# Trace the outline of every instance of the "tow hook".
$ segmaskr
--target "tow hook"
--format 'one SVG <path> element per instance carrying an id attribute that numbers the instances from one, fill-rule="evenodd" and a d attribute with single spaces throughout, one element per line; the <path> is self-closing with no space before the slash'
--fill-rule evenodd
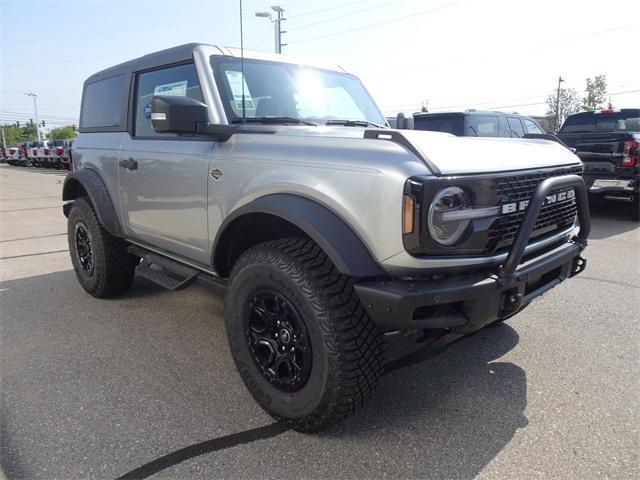
<path id="1" fill-rule="evenodd" d="M 505 293 L 503 304 L 502 315 L 509 314 L 516 311 L 520 309 L 523 299 L 523 295 L 514 290 L 513 291 Z"/>
<path id="2" fill-rule="evenodd" d="M 587 260 L 584 257 L 578 256 L 574 258 L 571 271 L 570 277 L 572 277 L 579 274 L 580 273 L 585 269 L 587 264 Z"/>

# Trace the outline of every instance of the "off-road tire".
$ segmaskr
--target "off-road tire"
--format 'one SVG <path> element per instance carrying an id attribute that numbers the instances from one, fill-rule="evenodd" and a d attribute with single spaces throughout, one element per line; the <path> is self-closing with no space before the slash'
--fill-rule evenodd
<path id="1" fill-rule="evenodd" d="M 128 290 L 133 282 L 135 268 L 140 260 L 127 252 L 127 244 L 123 239 L 110 235 L 100 223 L 92 205 L 87 197 L 80 197 L 74 201 L 68 217 L 68 243 L 73 266 L 79 282 L 86 292 L 95 297 L 104 298 L 118 294 Z M 79 224 L 86 226 L 93 255 L 93 267 L 91 272 L 86 271 L 81 265 L 76 242 L 76 229 Z"/>
<path id="2" fill-rule="evenodd" d="M 633 221 L 639 222 L 640 220 L 640 192 L 639 192 L 635 194 L 633 200 L 631 204 L 631 217 Z"/>
<path id="3" fill-rule="evenodd" d="M 383 373 L 384 363 L 384 348 L 382 336 L 363 308 L 353 288 L 352 278 L 339 273 L 327 256 L 313 241 L 303 238 L 287 238 L 267 242 L 254 246 L 242 254 L 233 267 L 226 296 L 225 319 L 230 348 L 237 368 L 247 388 L 262 408 L 276 419 L 283 421 L 297 431 L 312 432 L 352 413 L 370 397 Z M 250 349 L 248 337 L 248 318 L 251 311 L 250 302 L 256 292 L 266 288 L 283 295 L 298 310 L 308 332 L 311 343 L 312 359 L 310 376 L 300 390 L 290 393 L 283 392 L 267 380 L 258 368 Z"/>

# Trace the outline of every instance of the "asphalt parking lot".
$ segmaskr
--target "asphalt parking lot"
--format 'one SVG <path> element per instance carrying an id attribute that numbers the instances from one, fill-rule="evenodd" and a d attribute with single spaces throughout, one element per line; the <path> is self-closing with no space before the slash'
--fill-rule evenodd
<path id="1" fill-rule="evenodd" d="M 124 297 L 101 301 L 86 295 L 77 282 L 68 256 L 60 193 L 65 173 L 4 166 L 0 166 L 0 360 L 1 375 L 0 462 L 7 478 L 162 478 L 470 478 L 638 478 L 640 474 L 640 347 L 640 228 L 629 219 L 625 205 L 605 204 L 594 207 L 587 272 L 551 291 L 503 326 L 486 329 L 459 341 L 440 353 L 426 347 L 410 357 L 402 357 L 409 340 L 396 337 L 390 339 L 389 356 L 399 359 L 367 406 L 353 417 L 319 435 L 302 435 L 277 424 L 256 405 L 237 376 L 227 347 L 222 316 L 223 298 L 204 284 L 173 293 L 140 279 Z"/>

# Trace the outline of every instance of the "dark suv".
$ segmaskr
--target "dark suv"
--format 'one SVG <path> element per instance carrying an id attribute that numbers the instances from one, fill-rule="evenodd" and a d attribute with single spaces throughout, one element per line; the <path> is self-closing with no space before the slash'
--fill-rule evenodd
<path id="1" fill-rule="evenodd" d="M 498 137 L 509 137 L 522 138 L 526 135 L 539 135 L 544 134 L 543 130 L 532 118 L 514 113 L 510 114 L 502 112 L 469 110 L 462 112 L 430 113 L 417 113 L 413 115 L 413 129 L 418 130 L 436 131 L 449 133 L 459 136 Z"/>

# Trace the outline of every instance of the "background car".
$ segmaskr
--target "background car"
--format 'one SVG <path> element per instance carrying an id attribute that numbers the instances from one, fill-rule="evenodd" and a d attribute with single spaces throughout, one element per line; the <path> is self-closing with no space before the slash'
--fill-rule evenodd
<path id="1" fill-rule="evenodd" d="M 413 114 L 413 129 L 418 130 L 445 132 L 458 136 L 497 137 L 509 137 L 522 138 L 526 135 L 544 135 L 544 131 L 532 118 L 514 113 L 508 113 L 493 111 L 485 111 L 467 110 L 463 112 L 417 113 Z"/>
<path id="2" fill-rule="evenodd" d="M 599 197 L 609 200 L 619 201 L 631 204 L 631 215 L 633 220 L 640 221 L 640 108 L 624 108 L 622 109 L 605 109 L 578 113 L 567 117 L 557 136 L 567 145 L 572 148 L 584 163 L 584 178 L 592 197 Z"/>

